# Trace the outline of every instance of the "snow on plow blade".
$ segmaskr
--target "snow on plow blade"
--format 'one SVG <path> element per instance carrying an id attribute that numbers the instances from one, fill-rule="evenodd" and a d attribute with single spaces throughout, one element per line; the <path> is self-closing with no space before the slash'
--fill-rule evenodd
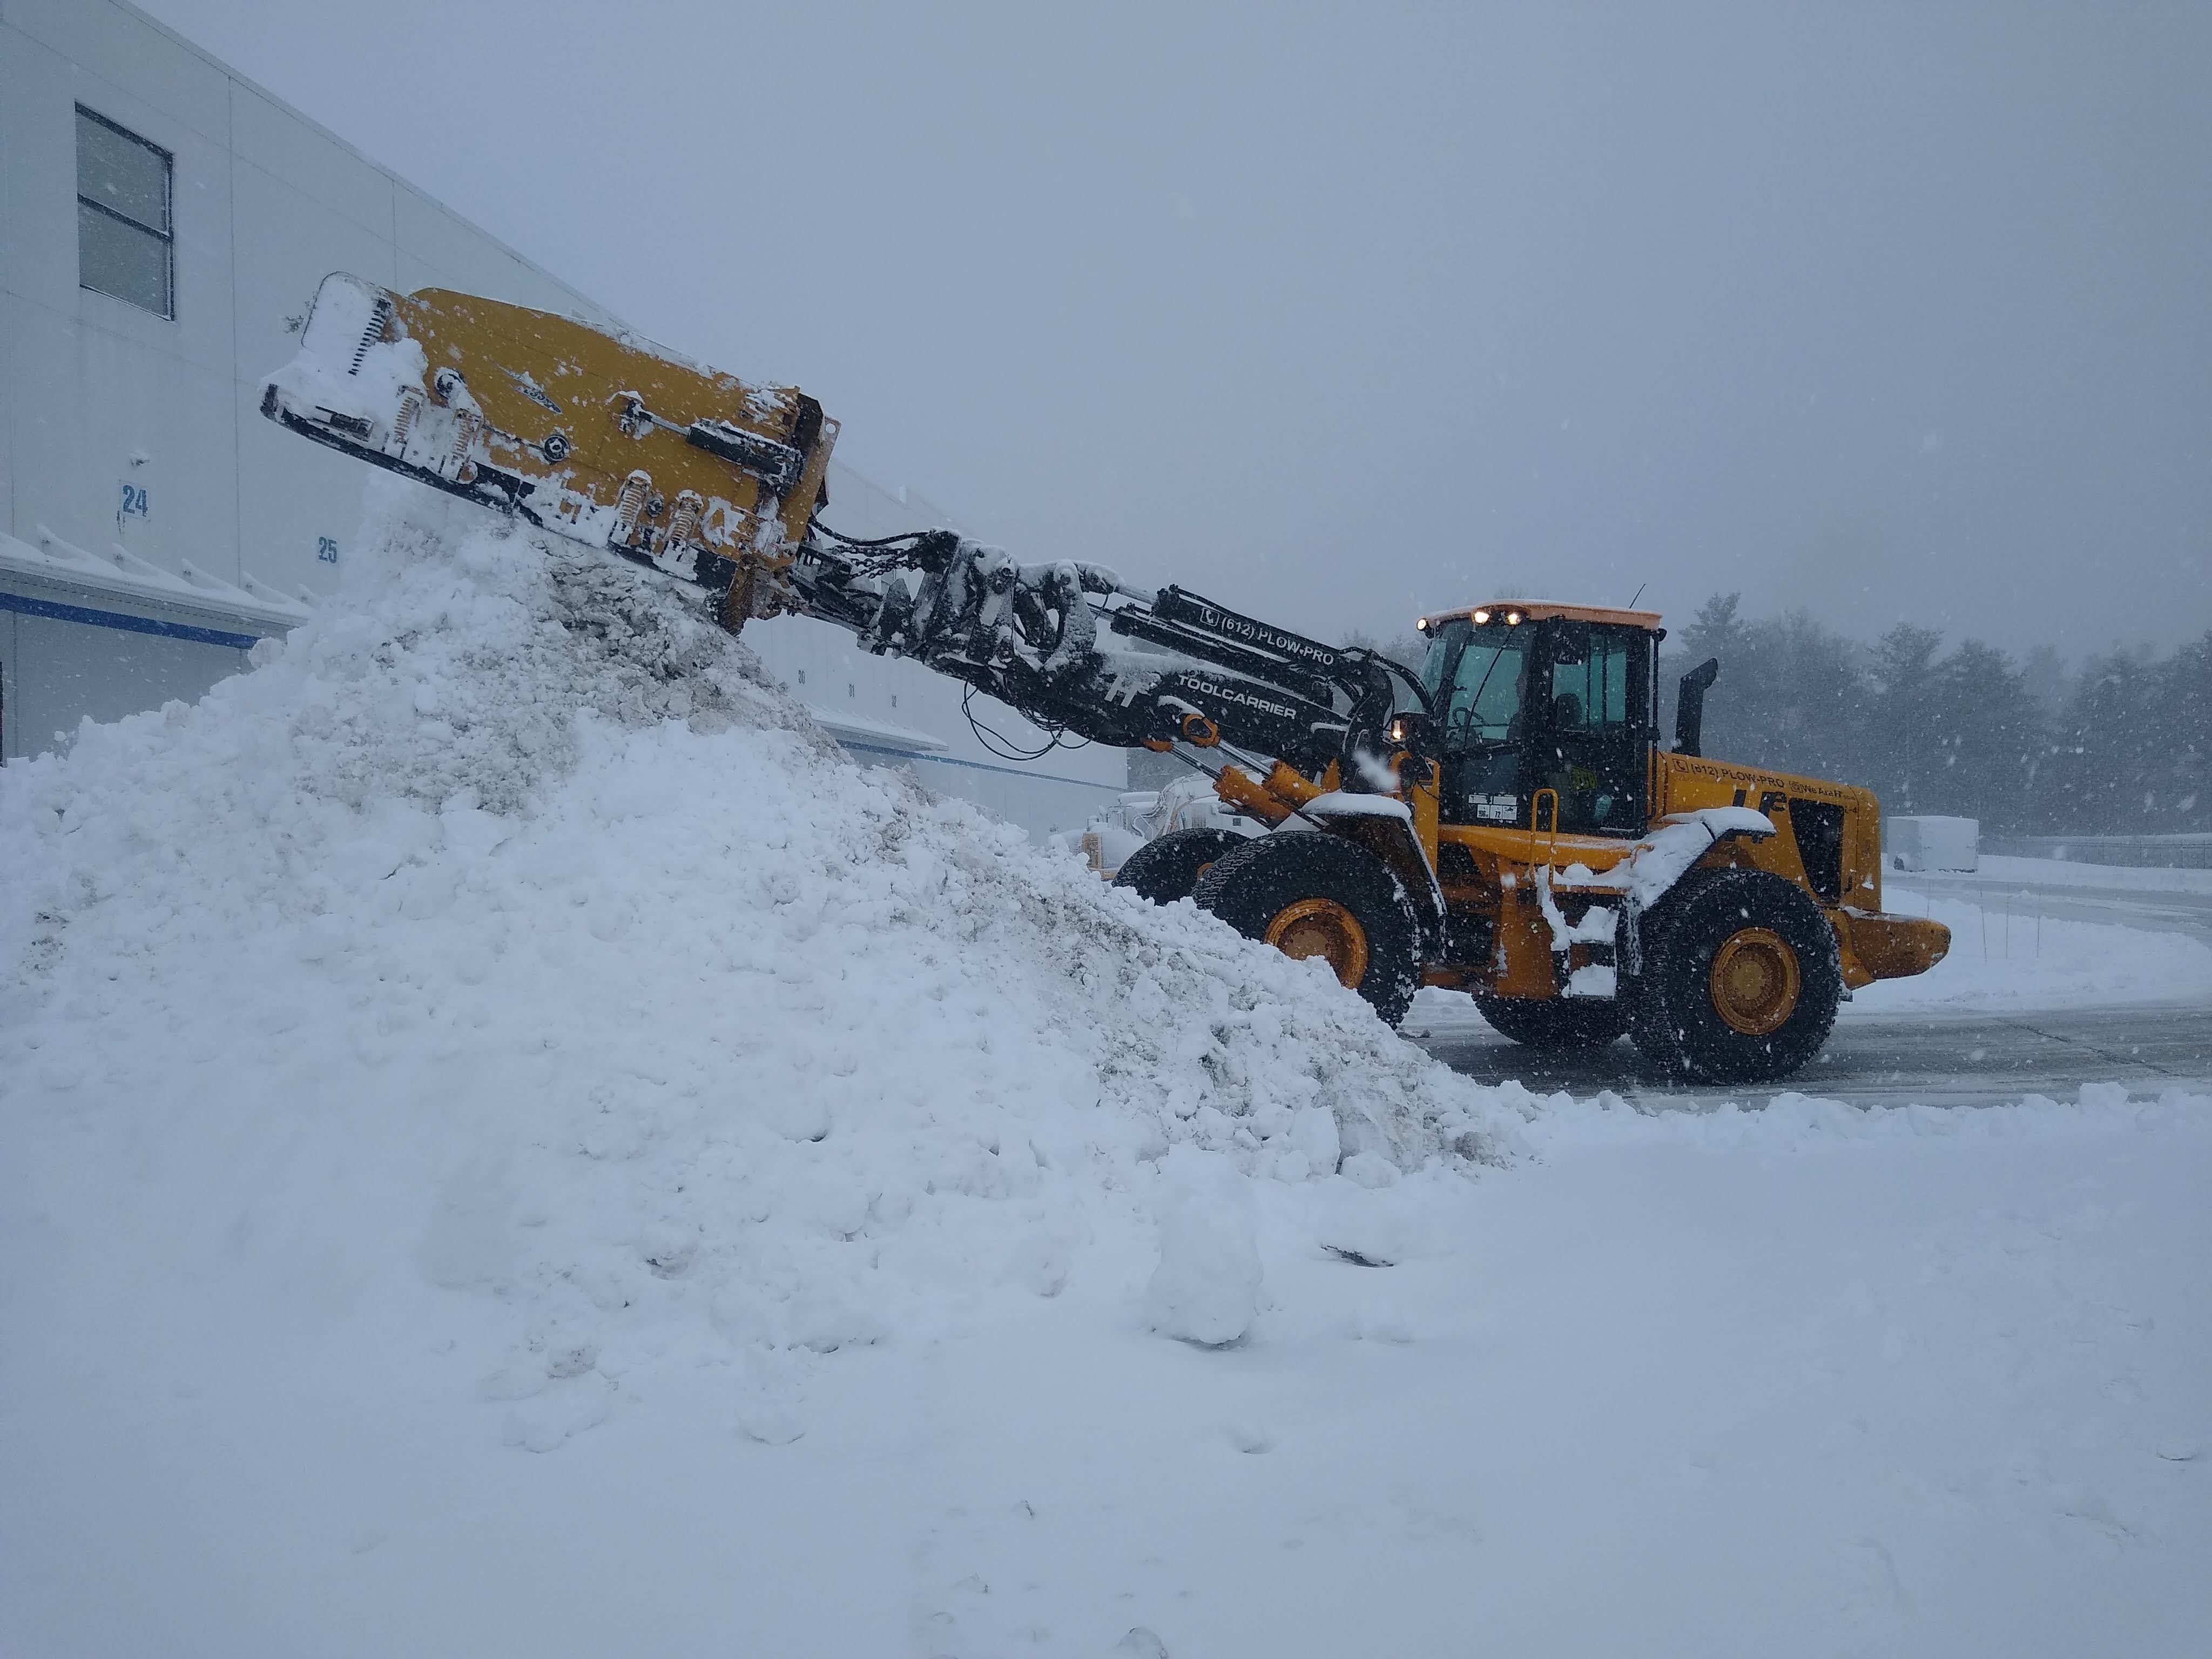
<path id="1" fill-rule="evenodd" d="M 726 594 L 722 620 L 734 629 L 750 613 L 757 575 L 787 565 L 817 505 L 836 428 L 816 401 L 795 388 L 749 386 L 641 342 L 550 313 L 436 289 L 404 295 L 337 272 L 320 283 L 296 356 L 263 385 L 261 412 L 294 431 L 371 463 L 513 514 L 574 540 L 605 548 Z"/>

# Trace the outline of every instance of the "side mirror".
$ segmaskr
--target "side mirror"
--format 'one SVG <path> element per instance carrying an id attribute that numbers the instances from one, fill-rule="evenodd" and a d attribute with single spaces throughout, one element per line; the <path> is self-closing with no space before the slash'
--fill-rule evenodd
<path id="1" fill-rule="evenodd" d="M 1717 679 L 1720 667 L 1718 659 L 1710 659 L 1680 678 L 1678 687 L 1674 753 L 1697 757 L 1702 753 L 1702 716 L 1705 695 Z"/>

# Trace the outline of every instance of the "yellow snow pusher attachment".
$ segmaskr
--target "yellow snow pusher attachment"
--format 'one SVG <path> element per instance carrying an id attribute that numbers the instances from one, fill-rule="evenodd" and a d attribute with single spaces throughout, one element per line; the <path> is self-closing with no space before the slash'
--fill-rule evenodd
<path id="1" fill-rule="evenodd" d="M 1703 757 L 1700 714 L 1717 661 L 1681 677 L 1673 749 L 1660 744 L 1660 617 L 1644 611 L 1507 600 L 1424 617 L 1428 659 L 1420 668 L 1299 635 L 1173 586 L 1143 592 L 1090 562 L 1024 562 L 943 528 L 857 541 L 820 522 L 834 423 L 796 388 L 751 386 L 585 323 L 455 293 L 395 294 L 347 276 L 322 283 L 297 358 L 265 384 L 263 412 L 315 441 L 708 589 L 724 627 L 785 611 L 836 624 L 868 652 L 909 658 L 1013 707 L 1048 735 L 1173 752 L 1212 779 L 1218 797 L 1267 834 L 1188 827 L 1152 840 L 1121 862 L 1115 883 L 1158 903 L 1187 899 L 1291 956 L 1314 958 L 1395 1024 L 1422 985 L 1465 992 L 1507 1037 L 1536 1048 L 1600 1048 L 1626 1033 L 1650 1064 L 1671 1075 L 1724 1084 L 1787 1076 L 1820 1049 L 1851 988 L 1927 970 L 1949 946 L 1942 924 L 1881 909 L 1880 805 L 1867 790 Z"/>
<path id="2" fill-rule="evenodd" d="M 372 463 L 722 592 L 721 621 L 734 633 L 747 617 L 777 611 L 782 578 L 820 501 L 836 428 L 814 399 L 794 388 L 752 385 L 689 362 L 665 349 L 550 313 L 442 289 L 399 295 L 343 273 L 323 281 L 305 325 L 301 353 L 263 386 L 261 412 L 295 431 Z"/>

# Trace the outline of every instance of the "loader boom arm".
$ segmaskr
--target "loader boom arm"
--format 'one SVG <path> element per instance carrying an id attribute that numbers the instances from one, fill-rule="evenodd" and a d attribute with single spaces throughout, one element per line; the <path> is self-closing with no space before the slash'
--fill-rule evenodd
<path id="1" fill-rule="evenodd" d="M 1164 747 L 1177 741 L 1281 758 L 1316 774 L 1362 745 L 1377 749 L 1398 695 L 1397 678 L 1419 684 L 1369 651 L 1339 649 L 1247 618 L 1174 586 L 1147 593 L 1127 588 L 1110 569 L 1077 562 L 1021 565 L 1001 550 L 940 531 L 921 533 L 894 550 L 851 550 L 817 527 L 788 572 L 797 611 L 848 627 L 870 651 L 912 658 L 1008 703 L 1043 729 L 1115 745 Z"/>

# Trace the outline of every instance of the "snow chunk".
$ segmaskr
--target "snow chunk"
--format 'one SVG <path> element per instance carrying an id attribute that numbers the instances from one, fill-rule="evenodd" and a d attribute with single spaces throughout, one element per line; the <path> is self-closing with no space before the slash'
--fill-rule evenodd
<path id="1" fill-rule="evenodd" d="M 1171 1153 L 1158 1204 L 1161 1259 L 1148 1287 L 1148 1316 L 1158 1333 L 1207 1347 L 1237 1342 L 1247 1334 L 1257 1313 L 1263 1275 L 1257 1249 L 1253 1202 L 1243 1178 L 1223 1159 L 1183 1148 Z"/>

